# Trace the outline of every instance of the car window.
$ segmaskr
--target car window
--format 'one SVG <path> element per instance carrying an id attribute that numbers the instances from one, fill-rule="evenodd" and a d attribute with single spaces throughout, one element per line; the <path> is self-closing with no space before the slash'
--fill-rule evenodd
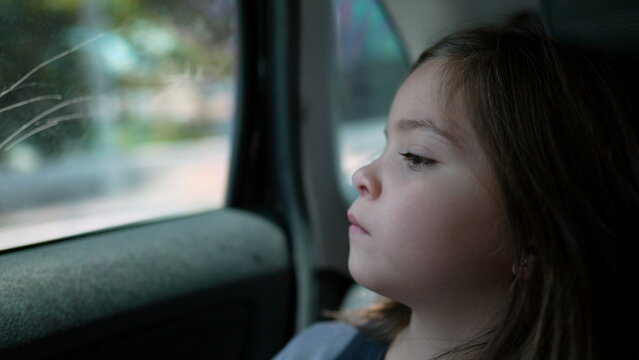
<path id="1" fill-rule="evenodd" d="M 334 76 L 337 88 L 335 92 L 337 108 L 336 114 L 338 123 L 337 129 L 342 185 L 348 197 L 352 197 L 354 193 L 351 184 L 352 174 L 360 167 L 374 159 L 383 149 L 385 140 L 383 133 L 388 111 L 395 92 L 409 70 L 409 62 L 400 37 L 390 20 L 385 8 L 376 0 L 333 0 L 337 30 L 337 64 Z"/>
<path id="2" fill-rule="evenodd" d="M 198 1 L 140 1 L 120 0 L 98 1 L 53 0 L 49 1 L 13 1 L 0 3 L 0 25 L 4 35 L 0 47 L 0 209 L 0 249 L 43 241 L 144 220 L 197 212 L 223 206 L 226 190 L 230 135 L 235 101 L 235 74 L 236 5 L 234 0 Z"/>

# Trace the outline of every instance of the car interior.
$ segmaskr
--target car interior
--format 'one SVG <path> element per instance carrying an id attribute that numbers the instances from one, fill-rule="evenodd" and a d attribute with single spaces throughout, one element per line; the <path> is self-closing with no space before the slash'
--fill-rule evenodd
<path id="1" fill-rule="evenodd" d="M 377 296 L 354 284 L 348 273 L 348 239 L 346 210 L 357 194 L 349 182 L 353 172 L 376 156 L 383 147 L 385 117 L 394 93 L 421 51 L 448 33 L 464 27 L 503 22 L 518 11 L 537 13 L 551 34 L 564 41 L 604 51 L 612 57 L 633 99 L 638 98 L 639 3 L 628 0 L 478 0 L 281 0 L 89 1 L 6 2 L 0 6 L 0 24 L 6 37 L 0 48 L 0 303 L 0 357 L 5 359 L 152 358 L 270 359 L 297 333 L 324 316 L 325 310 L 355 309 L 373 301 Z"/>

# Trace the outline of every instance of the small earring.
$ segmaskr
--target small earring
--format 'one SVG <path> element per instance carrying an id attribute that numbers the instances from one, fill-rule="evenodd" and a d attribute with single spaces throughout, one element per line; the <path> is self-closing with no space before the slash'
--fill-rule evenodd
<path id="1" fill-rule="evenodd" d="M 513 264 L 512 271 L 513 271 L 513 275 L 517 276 L 524 281 L 529 279 L 532 275 L 532 266 L 535 258 L 531 255 L 526 255 L 520 260 L 518 265 Z"/>

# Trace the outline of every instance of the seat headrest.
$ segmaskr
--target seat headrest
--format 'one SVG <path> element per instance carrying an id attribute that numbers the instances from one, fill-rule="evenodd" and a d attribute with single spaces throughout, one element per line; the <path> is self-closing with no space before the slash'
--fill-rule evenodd
<path id="1" fill-rule="evenodd" d="M 541 0 L 540 7 L 540 15 L 550 35 L 562 41 L 582 47 L 591 48 L 604 53 L 612 60 L 611 65 L 617 75 L 617 79 L 625 93 L 625 97 L 622 101 L 626 107 L 627 113 L 639 135 L 639 1 L 635 0 Z"/>
<path id="2" fill-rule="evenodd" d="M 540 6 L 542 18 L 551 34 L 558 39 L 581 46 L 595 48 L 605 52 L 614 57 L 619 56 L 639 56 L 639 1 L 635 0 L 542 0 Z"/>

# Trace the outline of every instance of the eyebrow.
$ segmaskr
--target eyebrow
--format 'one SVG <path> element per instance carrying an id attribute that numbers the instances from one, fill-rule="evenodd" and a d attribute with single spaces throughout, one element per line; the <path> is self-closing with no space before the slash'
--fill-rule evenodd
<path id="1" fill-rule="evenodd" d="M 441 141 L 450 145 L 459 146 L 459 143 L 457 137 L 450 133 L 442 129 L 438 128 L 432 120 L 426 118 L 422 119 L 402 119 L 397 123 L 395 127 L 399 130 L 404 132 L 412 130 L 419 129 L 425 130 L 431 133 L 441 140 Z"/>

